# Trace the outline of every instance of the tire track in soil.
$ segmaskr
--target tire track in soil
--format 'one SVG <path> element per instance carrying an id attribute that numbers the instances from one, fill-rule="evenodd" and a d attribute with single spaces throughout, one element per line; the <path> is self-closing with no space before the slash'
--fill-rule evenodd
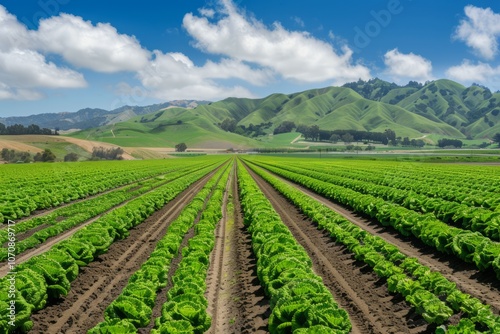
<path id="1" fill-rule="evenodd" d="M 104 310 L 122 291 L 131 275 L 138 270 L 154 249 L 158 241 L 162 238 L 171 222 L 182 210 L 189 201 L 197 194 L 212 175 L 214 171 L 192 185 L 139 225 L 131 229 L 129 237 L 113 243 L 106 254 L 101 255 L 98 259 L 87 266 L 80 268 L 80 273 L 76 280 L 72 282 L 70 291 L 66 297 L 60 299 L 55 303 L 38 312 L 31 317 L 35 325 L 30 333 L 85 333 L 91 328 L 103 320 Z"/>
<path id="2" fill-rule="evenodd" d="M 371 234 L 378 236 L 390 243 L 398 247 L 402 253 L 410 257 L 418 258 L 419 262 L 435 271 L 439 272 L 450 281 L 455 283 L 461 291 L 481 300 L 484 303 L 490 305 L 495 314 L 500 314 L 500 283 L 496 278 L 492 270 L 481 272 L 472 264 L 466 263 L 452 255 L 443 254 L 428 246 L 419 240 L 414 238 L 401 236 L 398 232 L 390 228 L 382 226 L 377 222 L 368 217 L 357 214 L 346 208 L 302 186 L 292 182 L 274 173 L 267 171 L 275 177 L 288 184 L 293 186 L 309 197 L 313 198 L 341 215 L 350 221 Z"/>
<path id="3" fill-rule="evenodd" d="M 351 253 L 342 245 L 335 243 L 327 232 L 319 231 L 314 223 L 305 216 L 283 196 L 264 180 L 249 169 L 250 173 L 296 239 L 305 249 L 311 257 L 314 271 L 321 276 L 326 287 L 330 290 L 338 304 L 348 312 L 353 327 L 351 333 L 356 334 L 378 333 L 382 334 L 423 333 L 434 333 L 435 326 L 429 326 L 405 301 L 401 296 L 389 294 L 385 280 L 379 278 L 370 267 L 360 261 L 356 261 Z"/>
<path id="4" fill-rule="evenodd" d="M 224 217 L 217 229 L 217 240 L 214 251 L 208 278 L 209 310 L 212 314 L 212 325 L 207 333 L 232 333 L 245 334 L 254 333 L 261 334 L 268 333 L 267 329 L 270 312 L 269 302 L 258 279 L 256 269 L 256 262 L 251 245 L 251 237 L 244 226 L 241 205 L 239 201 L 236 167 L 236 163 L 232 172 L 230 197 L 227 190 L 225 196 L 225 206 L 227 209 L 227 202 L 232 199 L 233 210 L 226 215 L 226 210 L 224 210 Z"/>

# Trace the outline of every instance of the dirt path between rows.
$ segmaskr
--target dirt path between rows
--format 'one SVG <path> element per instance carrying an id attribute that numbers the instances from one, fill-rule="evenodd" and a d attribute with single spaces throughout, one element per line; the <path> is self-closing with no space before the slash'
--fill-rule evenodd
<path id="1" fill-rule="evenodd" d="M 223 209 L 224 215 L 216 230 L 216 243 L 212 255 L 211 264 L 207 279 L 209 310 L 212 317 L 212 325 L 207 333 L 213 334 L 226 333 L 238 333 L 245 334 L 254 333 L 261 334 L 268 333 L 267 326 L 270 313 L 269 302 L 257 277 L 256 266 L 256 260 L 253 254 L 251 244 L 251 237 L 244 226 L 238 194 L 236 164 L 231 178 L 230 191 L 226 191 Z"/>
<path id="2" fill-rule="evenodd" d="M 97 260 L 82 268 L 77 278 L 71 285 L 71 289 L 67 296 L 63 298 L 32 316 L 35 325 L 31 333 L 85 333 L 91 328 L 103 320 L 104 310 L 112 301 L 118 297 L 129 278 L 142 264 L 149 256 L 156 246 L 157 242 L 163 237 L 169 225 L 200 190 L 213 174 L 212 172 L 184 191 L 160 210 L 155 213 L 138 226 L 130 230 L 130 237 L 113 243 L 106 254 L 100 256 Z"/>
<path id="3" fill-rule="evenodd" d="M 235 164 L 233 164 L 231 174 L 227 181 L 223 197 L 222 209 L 222 217 L 217 225 L 215 233 L 215 244 L 211 254 L 210 263 L 206 281 L 207 285 L 207 289 L 205 295 L 208 301 L 208 307 L 207 311 L 210 315 L 212 319 L 212 325 L 208 333 L 227 333 L 231 330 L 227 325 L 231 319 L 227 319 L 227 314 L 230 313 L 229 301 L 221 302 L 223 298 L 219 298 L 222 288 L 222 278 L 224 266 L 224 254 L 227 259 L 226 248 L 226 231 L 228 228 L 228 220 L 234 216 L 229 217 L 228 208 L 229 194 L 233 180 L 232 176 L 235 172 Z"/>
<path id="4" fill-rule="evenodd" d="M 479 272 L 474 265 L 465 263 L 454 256 L 440 253 L 434 249 L 413 238 L 409 238 L 402 236 L 395 230 L 382 226 L 377 222 L 354 213 L 350 210 L 323 197 L 299 185 L 285 179 L 271 172 L 275 177 L 288 184 L 292 185 L 305 194 L 315 199 L 343 216 L 350 221 L 373 235 L 376 235 L 399 248 L 401 252 L 408 256 L 417 258 L 420 263 L 429 267 L 434 271 L 438 271 L 449 280 L 455 283 L 460 290 L 477 298 L 486 304 L 491 305 L 493 311 L 497 314 L 500 312 L 500 284 L 496 278 L 493 271 Z"/>
<path id="5" fill-rule="evenodd" d="M 353 255 L 342 245 L 335 243 L 327 233 L 319 231 L 313 222 L 306 217 L 271 186 L 250 170 L 250 173 L 296 239 L 305 249 L 312 259 L 314 271 L 323 278 L 324 284 L 332 293 L 338 304 L 348 312 L 353 326 L 352 333 L 357 334 L 377 333 L 381 334 L 422 333 L 434 333 L 435 327 L 427 325 L 423 319 L 412 310 L 402 297 L 391 295 L 388 291 L 386 281 L 381 279 L 364 263 L 355 260 Z"/>

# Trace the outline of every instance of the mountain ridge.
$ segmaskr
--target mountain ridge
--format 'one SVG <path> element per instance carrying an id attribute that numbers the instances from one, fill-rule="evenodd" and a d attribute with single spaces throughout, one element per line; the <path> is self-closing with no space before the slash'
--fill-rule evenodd
<path id="1" fill-rule="evenodd" d="M 77 129 L 86 129 L 116 123 L 127 120 L 138 115 L 143 115 L 170 107 L 179 107 L 192 108 L 204 103 L 209 103 L 209 101 L 187 100 L 175 100 L 167 102 L 145 106 L 124 106 L 111 110 L 107 110 L 99 108 L 84 108 L 74 112 L 45 113 L 26 116 L 20 116 L 0 117 L 0 122 L 7 126 L 16 124 L 20 124 L 27 126 L 35 124 L 41 127 L 64 130 Z"/>
<path id="2" fill-rule="evenodd" d="M 124 146 L 172 147 L 184 140 L 191 147 L 210 147 L 214 143 L 238 147 L 256 147 L 264 145 L 283 122 L 293 122 L 297 125 L 317 126 L 322 130 L 352 130 L 376 132 L 384 132 L 387 128 L 395 131 L 398 137 L 424 138 L 430 135 L 459 139 L 487 139 L 500 131 L 500 92 L 493 93 L 486 87 L 475 85 L 468 87 L 447 79 L 441 79 L 421 84 L 413 81 L 403 86 L 376 78 L 368 81 L 361 80 L 338 87 L 331 86 L 287 94 L 277 93 L 258 99 L 230 97 L 216 102 L 195 101 L 187 108 L 176 106 L 169 103 L 143 107 L 124 107 L 114 110 L 112 114 L 106 114 L 100 109 L 83 109 L 78 112 L 82 117 L 79 124 L 87 126 L 83 130 L 71 135 L 78 138 L 98 140 Z M 91 120 L 93 113 L 99 116 Z"/>

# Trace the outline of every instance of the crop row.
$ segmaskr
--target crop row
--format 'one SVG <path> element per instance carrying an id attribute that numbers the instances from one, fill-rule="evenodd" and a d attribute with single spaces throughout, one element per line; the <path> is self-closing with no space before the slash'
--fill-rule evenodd
<path id="1" fill-rule="evenodd" d="M 171 181 L 190 173 L 200 168 L 186 168 L 179 171 L 160 176 L 129 185 L 123 189 L 116 190 L 88 200 L 75 203 L 58 209 L 46 216 L 38 217 L 16 224 L 14 228 L 0 230 L 0 244 L 19 237 L 21 233 L 38 226 L 45 224 L 49 226 L 16 243 L 15 256 L 44 242 L 49 238 L 56 236 L 80 224 L 89 219 L 105 212 L 122 203 L 130 200 Z M 6 261 L 8 254 L 7 248 L 0 248 L 0 262 Z M 59 220 L 61 216 L 63 219 Z"/>
<path id="2" fill-rule="evenodd" d="M 271 314 L 269 320 L 269 330 L 271 334 L 278 333 L 350 333 L 351 325 L 347 312 L 339 307 L 328 290 L 324 285 L 321 278 L 313 272 L 311 259 L 281 220 L 269 201 L 243 166 L 238 162 L 238 178 L 240 199 L 243 211 L 244 223 L 251 234 L 253 251 L 257 259 L 257 274 L 261 284 L 270 300 Z"/>
<path id="3" fill-rule="evenodd" d="M 106 319 L 88 332 L 92 334 L 107 333 L 111 331 L 122 330 L 127 333 L 134 333 L 140 328 L 148 326 L 151 320 L 152 310 L 155 305 L 158 291 L 166 287 L 168 274 L 173 259 L 178 256 L 179 250 L 182 242 L 189 229 L 192 228 L 199 214 L 208 210 L 208 204 L 205 208 L 205 203 L 210 196 L 215 185 L 220 183 L 221 176 L 225 169 L 220 169 L 206 184 L 196 196 L 182 211 L 176 219 L 171 222 L 164 237 L 159 241 L 150 256 L 131 277 L 120 295 L 106 308 L 104 318 Z M 187 293 L 187 291 L 179 288 L 171 292 L 177 291 L 178 294 Z M 209 203 L 213 202 L 213 193 Z M 199 305 L 193 299 L 194 306 Z M 218 206 L 220 212 L 220 202 Z M 175 327 L 176 323 L 171 325 Z"/>
<path id="4" fill-rule="evenodd" d="M 215 244 L 215 227 L 222 217 L 222 212 L 224 192 L 231 169 L 227 169 L 216 186 L 198 222 L 195 226 L 195 236 L 188 240 L 188 245 L 182 249 L 182 259 L 172 277 L 173 287 L 167 291 L 167 301 L 163 304 L 161 314 L 155 321 L 156 329 L 150 333 L 155 334 L 169 333 L 181 329 L 186 332 L 191 332 L 198 334 L 206 332 L 211 326 L 211 318 L 207 312 L 208 302 L 205 297 L 207 276 L 210 263 L 210 257 Z"/>
<path id="5" fill-rule="evenodd" d="M 491 210 L 500 209 L 500 198 L 497 196 L 500 186 L 491 184 L 497 179 L 494 175 L 483 178 L 484 169 L 479 173 L 475 170 L 466 170 L 456 175 L 450 175 L 450 167 L 436 166 L 431 167 L 427 165 L 425 169 L 416 169 L 414 165 L 407 163 L 398 164 L 396 169 L 393 164 L 372 164 L 361 167 L 352 163 L 337 164 L 333 165 L 321 162 L 304 164 L 294 161 L 292 165 L 321 172 L 331 175 L 357 179 L 361 181 L 414 192 L 429 197 L 438 198 L 448 201 L 475 207 L 483 207 Z M 292 164 L 289 160 L 279 164 Z"/>
<path id="6" fill-rule="evenodd" d="M 452 254 L 464 261 L 470 263 L 474 263 L 479 270 L 487 270 L 491 268 L 495 271 L 498 279 L 500 280 L 500 244 L 491 240 L 477 232 L 473 232 L 450 226 L 438 220 L 431 214 L 421 214 L 371 195 L 362 194 L 355 191 L 306 176 L 281 169 L 273 166 L 265 165 L 263 167 L 298 184 L 302 185 L 325 197 L 349 207 L 355 211 L 375 219 L 384 226 L 391 226 L 401 234 L 405 236 L 413 236 L 419 239 L 427 245 L 432 247 L 443 253 Z"/>
<path id="7" fill-rule="evenodd" d="M 70 288 L 70 283 L 78 276 L 79 268 L 88 264 L 101 254 L 105 253 L 113 242 L 127 237 L 129 229 L 141 223 L 149 216 L 159 209 L 196 181 L 211 171 L 214 167 L 207 167 L 156 189 L 134 200 L 104 216 L 77 232 L 70 238 L 55 245 L 47 252 L 16 266 L 14 272 L 6 277 L 0 279 L 1 292 L 0 299 L 0 329 L 4 332 L 27 332 L 33 325 L 30 319 L 31 313 L 44 308 L 47 303 L 67 294 Z M 15 309 L 15 323 L 9 325 L 9 308 L 12 304 Z M 8 294 L 11 277 L 14 277 L 15 285 L 15 297 Z"/>
<path id="8" fill-rule="evenodd" d="M 185 161 L 165 164 L 165 161 L 152 161 L 138 163 L 134 161 L 123 161 L 119 162 L 103 162 L 98 164 L 90 162 L 70 164 L 50 164 L 46 165 L 34 164 L 19 166 L 8 165 L 0 166 L 2 173 L 2 178 L 7 181 L 0 184 L 0 222 L 19 219 L 30 215 L 33 211 L 53 207 L 108 190 L 147 178 L 166 173 L 189 165 L 191 164 Z M 205 157 L 194 161 L 200 164 L 214 163 L 216 159 Z"/>
<path id="9" fill-rule="evenodd" d="M 295 188 L 281 181 L 252 164 L 250 167 L 301 210 L 305 214 L 317 224 L 319 229 L 328 231 L 331 237 L 337 242 L 344 245 L 353 254 L 356 259 L 369 265 L 378 276 L 387 280 L 388 290 L 393 293 L 400 293 L 428 323 L 443 324 L 455 313 L 464 313 L 459 329 L 472 323 L 485 330 L 485 333 L 495 333 L 500 330 L 500 317 L 493 314 L 488 305 L 484 305 L 480 300 L 462 292 L 456 288 L 456 284 L 448 280 L 442 275 L 419 263 L 417 259 L 406 256 L 395 246 L 378 237 L 372 235 L 362 229 L 335 212 Z M 455 330 L 456 326 L 449 326 L 449 330 Z M 438 330 L 441 331 L 447 327 L 443 326 Z"/>
<path id="10" fill-rule="evenodd" d="M 360 193 L 374 196 L 399 205 L 413 211 L 418 211 L 424 213 L 433 213 L 436 218 L 446 223 L 453 223 L 461 225 L 465 229 L 480 233 L 493 240 L 500 241 L 500 212 L 493 212 L 487 209 L 470 206 L 433 197 L 429 197 L 417 193 L 411 190 L 403 190 L 392 187 L 375 184 L 361 180 L 338 176 L 334 176 L 329 173 L 315 171 L 315 169 L 307 168 L 299 168 L 281 164 L 280 168 L 292 172 L 308 176 L 312 178 L 353 190 Z M 496 196 L 496 200 L 500 200 L 500 196 Z M 278 167 L 274 164 L 267 164 L 271 166 Z"/>

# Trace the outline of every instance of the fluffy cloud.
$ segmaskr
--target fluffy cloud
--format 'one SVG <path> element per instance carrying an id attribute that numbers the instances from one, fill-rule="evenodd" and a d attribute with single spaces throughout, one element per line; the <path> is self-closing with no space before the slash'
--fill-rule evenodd
<path id="1" fill-rule="evenodd" d="M 61 15 L 42 20 L 36 33 L 40 48 L 48 52 L 62 55 L 66 61 L 76 66 L 90 69 L 99 72 L 109 73 L 123 71 L 138 71 L 146 65 L 150 57 L 150 52 L 142 48 L 140 44 L 135 37 L 117 33 L 117 29 L 109 24 L 99 23 L 95 26 L 79 17 L 67 14 Z"/>
<path id="2" fill-rule="evenodd" d="M 9 50 L 13 48 L 24 48 L 28 47 L 30 43 L 31 37 L 28 31 L 25 26 L 18 22 L 17 18 L 11 14 L 7 12 L 6 8 L 0 5 L 0 50 L 4 51 Z"/>
<path id="3" fill-rule="evenodd" d="M 51 88 L 77 88 L 86 86 L 85 81 L 81 74 L 66 68 L 59 68 L 53 63 L 47 62 L 44 56 L 39 53 L 32 50 L 26 50 L 14 49 L 7 52 L 0 52 L 0 82 L 8 83 L 12 86 L 22 88 L 34 88 L 38 87 Z"/>
<path id="4" fill-rule="evenodd" d="M 472 48 L 483 57 L 487 59 L 493 59 L 498 51 L 498 44 L 497 39 L 500 35 L 500 14 L 496 14 L 489 8 L 484 9 L 470 5 L 465 7 L 466 19 L 462 20 L 455 33 L 455 37 L 465 42 L 468 46 Z"/>
<path id="5" fill-rule="evenodd" d="M 223 0 L 222 18 L 218 21 L 212 23 L 209 17 L 199 17 L 191 14 L 184 15 L 183 26 L 195 40 L 195 45 L 200 49 L 210 53 L 223 55 L 241 61 L 248 62 L 271 69 L 284 78 L 308 83 L 332 80 L 338 83 L 355 80 L 361 78 L 366 79 L 370 77 L 369 71 L 365 66 L 352 64 L 352 51 L 345 46 L 341 52 L 337 52 L 330 44 L 314 38 L 305 32 L 289 31 L 282 27 L 279 23 L 275 23 L 272 28 L 268 28 L 261 22 L 248 17 L 239 11 L 230 0 Z"/>
<path id="6" fill-rule="evenodd" d="M 451 78 L 459 81 L 471 83 L 472 82 L 485 83 L 493 81 L 496 78 L 500 78 L 500 66 L 494 67 L 488 64 L 479 62 L 478 64 L 472 64 L 469 60 L 464 60 L 461 65 L 451 67 L 446 71 L 446 75 Z"/>
<path id="7" fill-rule="evenodd" d="M 204 66 L 197 66 L 185 55 L 181 53 L 169 53 L 165 54 L 159 51 L 154 51 L 154 59 L 143 69 L 138 72 L 138 76 L 144 87 L 150 90 L 150 94 L 157 98 L 164 99 L 205 99 L 224 98 L 229 96 L 252 97 L 252 95 L 247 89 L 240 86 L 236 86 L 226 87 L 216 82 L 215 79 L 241 79 L 257 85 L 265 83 L 269 79 L 269 75 L 266 71 L 253 69 L 239 61 L 224 59 L 219 63 L 208 61 Z"/>
<path id="8" fill-rule="evenodd" d="M 81 74 L 70 69 L 56 66 L 55 64 L 46 60 L 45 56 L 32 47 L 37 41 L 36 32 L 28 31 L 26 27 L 18 22 L 16 17 L 7 12 L 5 8 L 0 5 L 0 100 L 8 99 L 29 100 L 39 99 L 43 95 L 36 89 L 41 88 L 78 88 L 87 86 L 85 80 Z"/>
<path id="9" fill-rule="evenodd" d="M 424 81 L 432 79 L 432 65 L 430 61 L 419 55 L 416 55 L 412 53 L 406 54 L 400 53 L 397 48 L 387 52 L 384 57 L 384 62 L 387 68 L 387 74 L 393 77 L 397 81 L 411 80 Z"/>

